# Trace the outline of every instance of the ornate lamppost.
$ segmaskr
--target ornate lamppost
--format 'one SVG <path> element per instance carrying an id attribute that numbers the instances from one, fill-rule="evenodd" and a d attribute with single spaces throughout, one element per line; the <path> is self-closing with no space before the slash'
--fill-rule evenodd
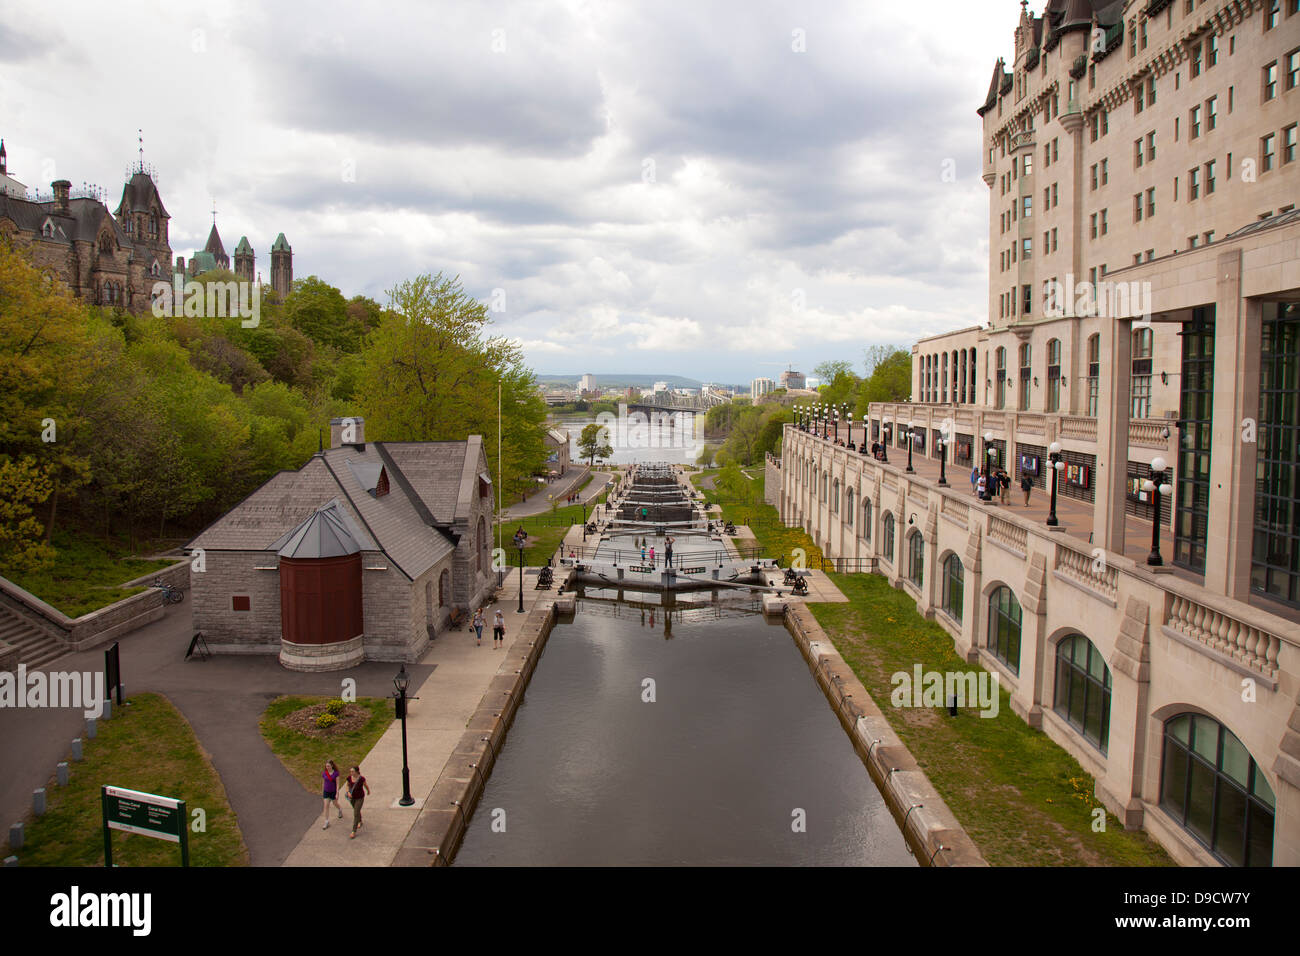
<path id="1" fill-rule="evenodd" d="M 991 459 L 996 456 L 996 449 L 991 446 L 993 439 L 993 435 L 991 431 L 984 434 L 984 466 L 985 488 L 982 500 L 987 502 L 992 500 L 991 486 L 990 463 Z"/>
<path id="2" fill-rule="evenodd" d="M 837 406 L 831 410 L 834 426 L 834 441 L 838 444 L 838 430 L 840 414 Z"/>
<path id="3" fill-rule="evenodd" d="M 407 692 L 410 680 L 403 663 L 393 681 L 396 690 L 395 699 L 396 716 L 401 720 L 402 730 L 402 749 L 403 761 L 402 774 L 403 794 L 398 804 L 407 808 L 415 803 L 410 791 L 410 787 L 407 742 L 407 702 L 419 698 L 415 697 L 408 697 Z"/>
<path id="4" fill-rule="evenodd" d="M 892 441 L 892 419 L 888 414 L 882 417 L 882 436 L 884 440 L 882 443 L 882 463 L 888 463 L 888 448 Z"/>
<path id="5" fill-rule="evenodd" d="M 848 434 L 847 443 L 851 449 L 853 446 L 853 414 L 850 410 L 847 414 L 847 426 Z"/>
<path id="6" fill-rule="evenodd" d="M 1052 472 L 1052 480 L 1049 515 L 1045 523 L 1050 527 L 1056 527 L 1059 523 L 1056 513 L 1059 474 L 1064 468 L 1061 452 L 1061 445 L 1057 442 L 1052 442 L 1048 449 Z"/>
<path id="7" fill-rule="evenodd" d="M 1162 566 L 1163 562 L 1160 552 L 1159 534 L 1161 525 L 1160 512 L 1160 500 L 1162 495 L 1169 495 L 1173 489 L 1166 482 L 1168 468 L 1164 458 L 1156 455 L 1151 462 L 1151 475 L 1143 484 L 1142 488 L 1152 494 L 1154 511 L 1153 517 L 1152 550 L 1146 561 L 1149 566 Z"/>
<path id="8" fill-rule="evenodd" d="M 525 609 L 523 600 L 524 576 L 524 539 L 517 539 L 517 544 L 519 555 L 519 597 L 517 613 L 523 613 Z"/>
<path id="9" fill-rule="evenodd" d="M 940 474 L 938 482 L 938 486 L 943 487 L 947 487 L 946 474 L 946 455 L 948 442 L 942 432 L 936 442 L 936 449 L 939 453 L 940 469 Z"/>
<path id="10" fill-rule="evenodd" d="M 915 442 L 915 431 L 913 422 L 909 421 L 904 431 L 907 442 L 908 450 L 908 461 L 905 471 L 908 473 L 913 473 L 912 458 L 913 449 Z"/>

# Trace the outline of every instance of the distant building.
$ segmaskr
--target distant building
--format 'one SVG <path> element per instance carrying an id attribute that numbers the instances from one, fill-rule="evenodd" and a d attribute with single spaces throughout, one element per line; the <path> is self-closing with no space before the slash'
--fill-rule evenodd
<path id="1" fill-rule="evenodd" d="M 752 380 L 750 390 L 751 398 L 755 401 L 775 390 L 776 384 L 773 379 L 761 377 Z"/>
<path id="2" fill-rule="evenodd" d="M 177 257 L 176 270 L 192 278 L 217 269 L 230 270 L 231 259 L 226 252 L 217 228 L 214 214 L 214 220 L 205 248 L 193 253 L 187 265 L 184 257 Z M 293 282 L 292 249 L 281 231 L 271 248 L 271 285 L 281 300 L 288 295 Z M 242 236 L 234 251 L 234 271 L 240 280 L 252 282 L 257 279 L 254 250 L 246 236 Z"/>
<path id="3" fill-rule="evenodd" d="M 786 370 L 781 373 L 780 378 L 780 387 L 788 389 L 802 389 L 806 387 L 806 381 L 805 377 L 802 373 L 792 370 Z"/>
<path id="4" fill-rule="evenodd" d="M 579 393 L 594 392 L 597 390 L 597 384 L 593 374 L 584 374 L 580 379 L 578 386 Z"/>
<path id="5" fill-rule="evenodd" d="M 546 470 L 562 475 L 567 471 L 570 461 L 570 442 L 568 434 L 558 428 L 546 428 L 544 441 L 547 454 L 547 461 Z"/>
<path id="6" fill-rule="evenodd" d="M 660 381 L 653 383 L 652 392 L 656 393 L 664 391 L 670 391 L 669 384 L 665 381 Z"/>

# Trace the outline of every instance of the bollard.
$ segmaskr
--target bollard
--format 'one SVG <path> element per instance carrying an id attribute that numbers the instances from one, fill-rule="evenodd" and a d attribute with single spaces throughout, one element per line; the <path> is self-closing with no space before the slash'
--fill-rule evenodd
<path id="1" fill-rule="evenodd" d="M 956 694 L 948 694 L 948 710 L 950 716 L 955 717 L 958 715 L 957 697 Z"/>
<path id="2" fill-rule="evenodd" d="M 87 718 L 86 739 L 95 739 L 97 735 L 97 718 Z"/>
<path id="3" fill-rule="evenodd" d="M 23 848 L 24 840 L 24 824 L 20 822 L 11 825 L 9 833 L 9 844 L 12 849 L 17 850 Z"/>
<path id="4" fill-rule="evenodd" d="M 18 867 L 18 856 L 10 856 L 5 858 L 3 865 L 6 867 Z"/>
<path id="5" fill-rule="evenodd" d="M 72 756 L 74 761 L 79 762 L 83 760 L 82 742 L 81 738 L 74 738 L 72 741 Z"/>
<path id="6" fill-rule="evenodd" d="M 41 817 L 45 813 L 46 807 L 46 792 L 44 788 L 39 788 L 33 791 L 33 809 L 36 816 Z"/>
<path id="7" fill-rule="evenodd" d="M 66 761 L 57 763 L 56 770 L 56 779 L 59 786 L 67 786 L 69 782 L 69 770 L 68 763 Z"/>
<path id="8" fill-rule="evenodd" d="M 111 695 L 103 702 L 102 719 L 106 721 L 112 719 L 113 703 Z"/>

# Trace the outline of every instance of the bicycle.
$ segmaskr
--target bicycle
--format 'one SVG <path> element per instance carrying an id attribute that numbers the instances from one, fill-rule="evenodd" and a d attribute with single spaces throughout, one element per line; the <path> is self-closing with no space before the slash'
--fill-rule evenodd
<path id="1" fill-rule="evenodd" d="M 156 578 L 150 587 L 158 589 L 162 591 L 164 602 L 172 604 L 178 604 L 182 602 L 184 598 L 184 588 L 174 587 L 162 582 L 161 578 Z"/>

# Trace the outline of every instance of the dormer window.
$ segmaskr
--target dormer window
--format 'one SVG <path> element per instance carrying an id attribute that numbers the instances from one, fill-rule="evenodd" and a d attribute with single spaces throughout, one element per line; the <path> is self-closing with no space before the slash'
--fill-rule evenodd
<path id="1" fill-rule="evenodd" d="M 387 495 L 390 490 L 390 485 L 387 473 L 386 468 L 381 468 L 380 473 L 374 491 L 374 497 L 379 498 Z"/>
<path id="2" fill-rule="evenodd" d="M 54 227 L 51 220 L 47 218 L 42 226 L 41 233 L 44 238 L 53 238 L 54 234 Z"/>

